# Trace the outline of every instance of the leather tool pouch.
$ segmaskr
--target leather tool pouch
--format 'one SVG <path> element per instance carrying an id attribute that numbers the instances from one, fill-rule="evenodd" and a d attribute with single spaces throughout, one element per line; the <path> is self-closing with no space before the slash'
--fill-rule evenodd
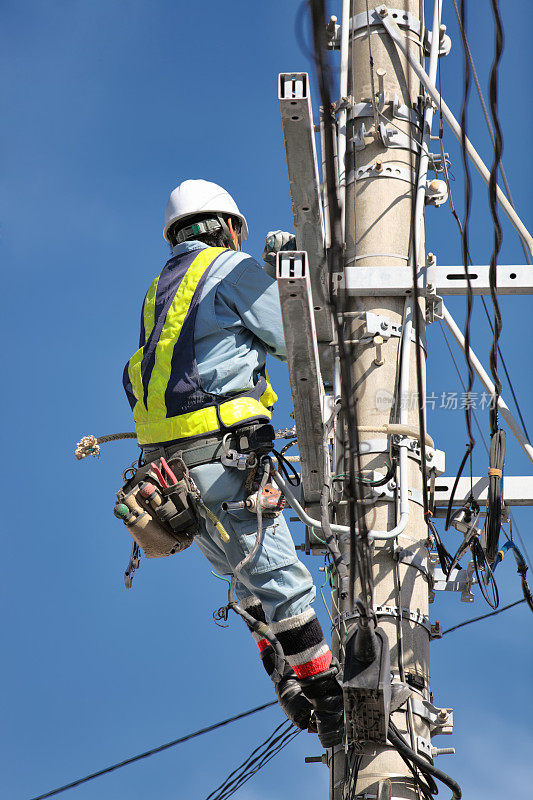
<path id="1" fill-rule="evenodd" d="M 195 499 L 197 491 L 189 476 L 187 468 L 180 458 L 170 462 L 171 468 L 164 459 L 157 459 L 149 464 L 137 469 L 126 470 L 124 476 L 125 480 L 128 473 L 132 473 L 118 493 L 114 513 L 123 522 L 135 541 L 144 552 L 147 558 L 167 557 L 188 548 L 199 529 L 199 517 Z"/>

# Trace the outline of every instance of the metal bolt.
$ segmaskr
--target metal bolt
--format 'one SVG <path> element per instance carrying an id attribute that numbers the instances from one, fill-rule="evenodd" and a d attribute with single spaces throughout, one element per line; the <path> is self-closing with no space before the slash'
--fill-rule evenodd
<path id="1" fill-rule="evenodd" d="M 385 95 L 384 86 L 384 78 L 386 74 L 386 70 L 382 68 L 377 68 L 376 73 L 378 78 L 379 90 L 379 95 L 382 95 L 384 100 L 384 93 Z"/>
<path id="2" fill-rule="evenodd" d="M 445 722 L 448 718 L 449 714 L 447 710 L 445 709 L 441 709 L 438 713 L 437 718 L 439 722 Z"/>
<path id="3" fill-rule="evenodd" d="M 380 161 L 376 161 L 374 167 L 375 172 L 377 173 L 381 173 L 383 169 L 383 163 Z"/>
<path id="4" fill-rule="evenodd" d="M 432 748 L 432 754 L 433 756 L 446 754 L 455 754 L 455 748 L 451 747 L 449 748 Z"/>
<path id="5" fill-rule="evenodd" d="M 382 353 L 382 345 L 384 341 L 382 336 L 376 334 L 373 339 L 373 341 L 376 347 L 376 356 L 373 363 L 379 366 L 383 365 L 384 361 Z"/>
<path id="6" fill-rule="evenodd" d="M 427 461 L 431 461 L 433 458 L 433 452 L 431 451 L 426 451 L 426 459 Z"/>
<path id="7" fill-rule="evenodd" d="M 388 14 L 388 9 L 385 7 L 387 6 L 381 6 L 378 10 L 379 16 L 383 18 L 387 16 Z"/>
<path id="8" fill-rule="evenodd" d="M 435 261 L 435 257 L 434 253 L 430 252 L 429 252 L 427 256 L 427 265 L 430 265 L 434 263 Z"/>
<path id="9" fill-rule="evenodd" d="M 326 763 L 325 760 L 326 754 L 324 754 L 320 756 L 309 756 L 305 757 L 305 763 Z"/>
<path id="10" fill-rule="evenodd" d="M 388 327 L 388 323 L 386 321 L 382 321 L 380 325 L 381 329 L 385 331 Z"/>

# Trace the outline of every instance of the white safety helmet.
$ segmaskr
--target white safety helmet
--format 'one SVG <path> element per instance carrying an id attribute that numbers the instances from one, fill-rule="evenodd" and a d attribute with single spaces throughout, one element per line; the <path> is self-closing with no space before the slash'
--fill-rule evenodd
<path id="1" fill-rule="evenodd" d="M 227 191 L 215 183 L 200 179 L 186 180 L 173 190 L 166 205 L 165 216 L 165 224 L 163 234 L 165 239 L 170 242 L 168 235 L 169 228 L 176 222 L 183 218 L 198 214 L 206 214 L 211 212 L 215 215 L 234 216 L 240 219 L 242 223 L 241 235 L 243 240 L 248 239 L 248 226 L 245 218 L 241 213 L 235 201 Z"/>

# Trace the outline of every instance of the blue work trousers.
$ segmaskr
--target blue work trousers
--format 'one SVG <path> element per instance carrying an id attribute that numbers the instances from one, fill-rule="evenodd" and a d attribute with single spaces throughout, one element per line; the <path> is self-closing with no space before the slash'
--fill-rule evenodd
<path id="1" fill-rule="evenodd" d="M 252 594 L 262 603 L 267 622 L 276 622 L 301 613 L 307 609 L 315 598 L 316 591 L 310 573 L 297 557 L 293 541 L 283 514 L 273 519 L 263 519 L 263 542 L 258 552 L 237 577 L 235 593 L 238 600 L 243 600 Z M 204 503 L 217 516 L 228 532 L 230 539 L 227 543 L 223 541 L 210 519 L 202 518 L 201 531 L 195 538 L 195 542 L 211 564 L 215 572 L 224 575 L 232 575 L 237 564 L 250 553 L 256 541 L 257 527 L 256 514 L 246 510 L 222 511 L 222 503 L 244 500 L 249 493 L 245 486 L 247 472 L 216 463 L 190 468 L 190 474 L 197 485 Z"/>

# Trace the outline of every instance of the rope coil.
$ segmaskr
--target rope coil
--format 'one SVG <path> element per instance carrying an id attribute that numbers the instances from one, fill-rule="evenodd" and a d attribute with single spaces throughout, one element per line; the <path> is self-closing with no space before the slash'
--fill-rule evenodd
<path id="1" fill-rule="evenodd" d="M 106 442 L 124 439 L 136 439 L 138 435 L 134 432 L 126 432 L 97 437 L 90 435 L 84 436 L 77 444 L 76 449 L 74 454 L 77 460 L 81 460 L 90 455 L 99 458 L 100 456 L 100 449 L 99 445 Z"/>

